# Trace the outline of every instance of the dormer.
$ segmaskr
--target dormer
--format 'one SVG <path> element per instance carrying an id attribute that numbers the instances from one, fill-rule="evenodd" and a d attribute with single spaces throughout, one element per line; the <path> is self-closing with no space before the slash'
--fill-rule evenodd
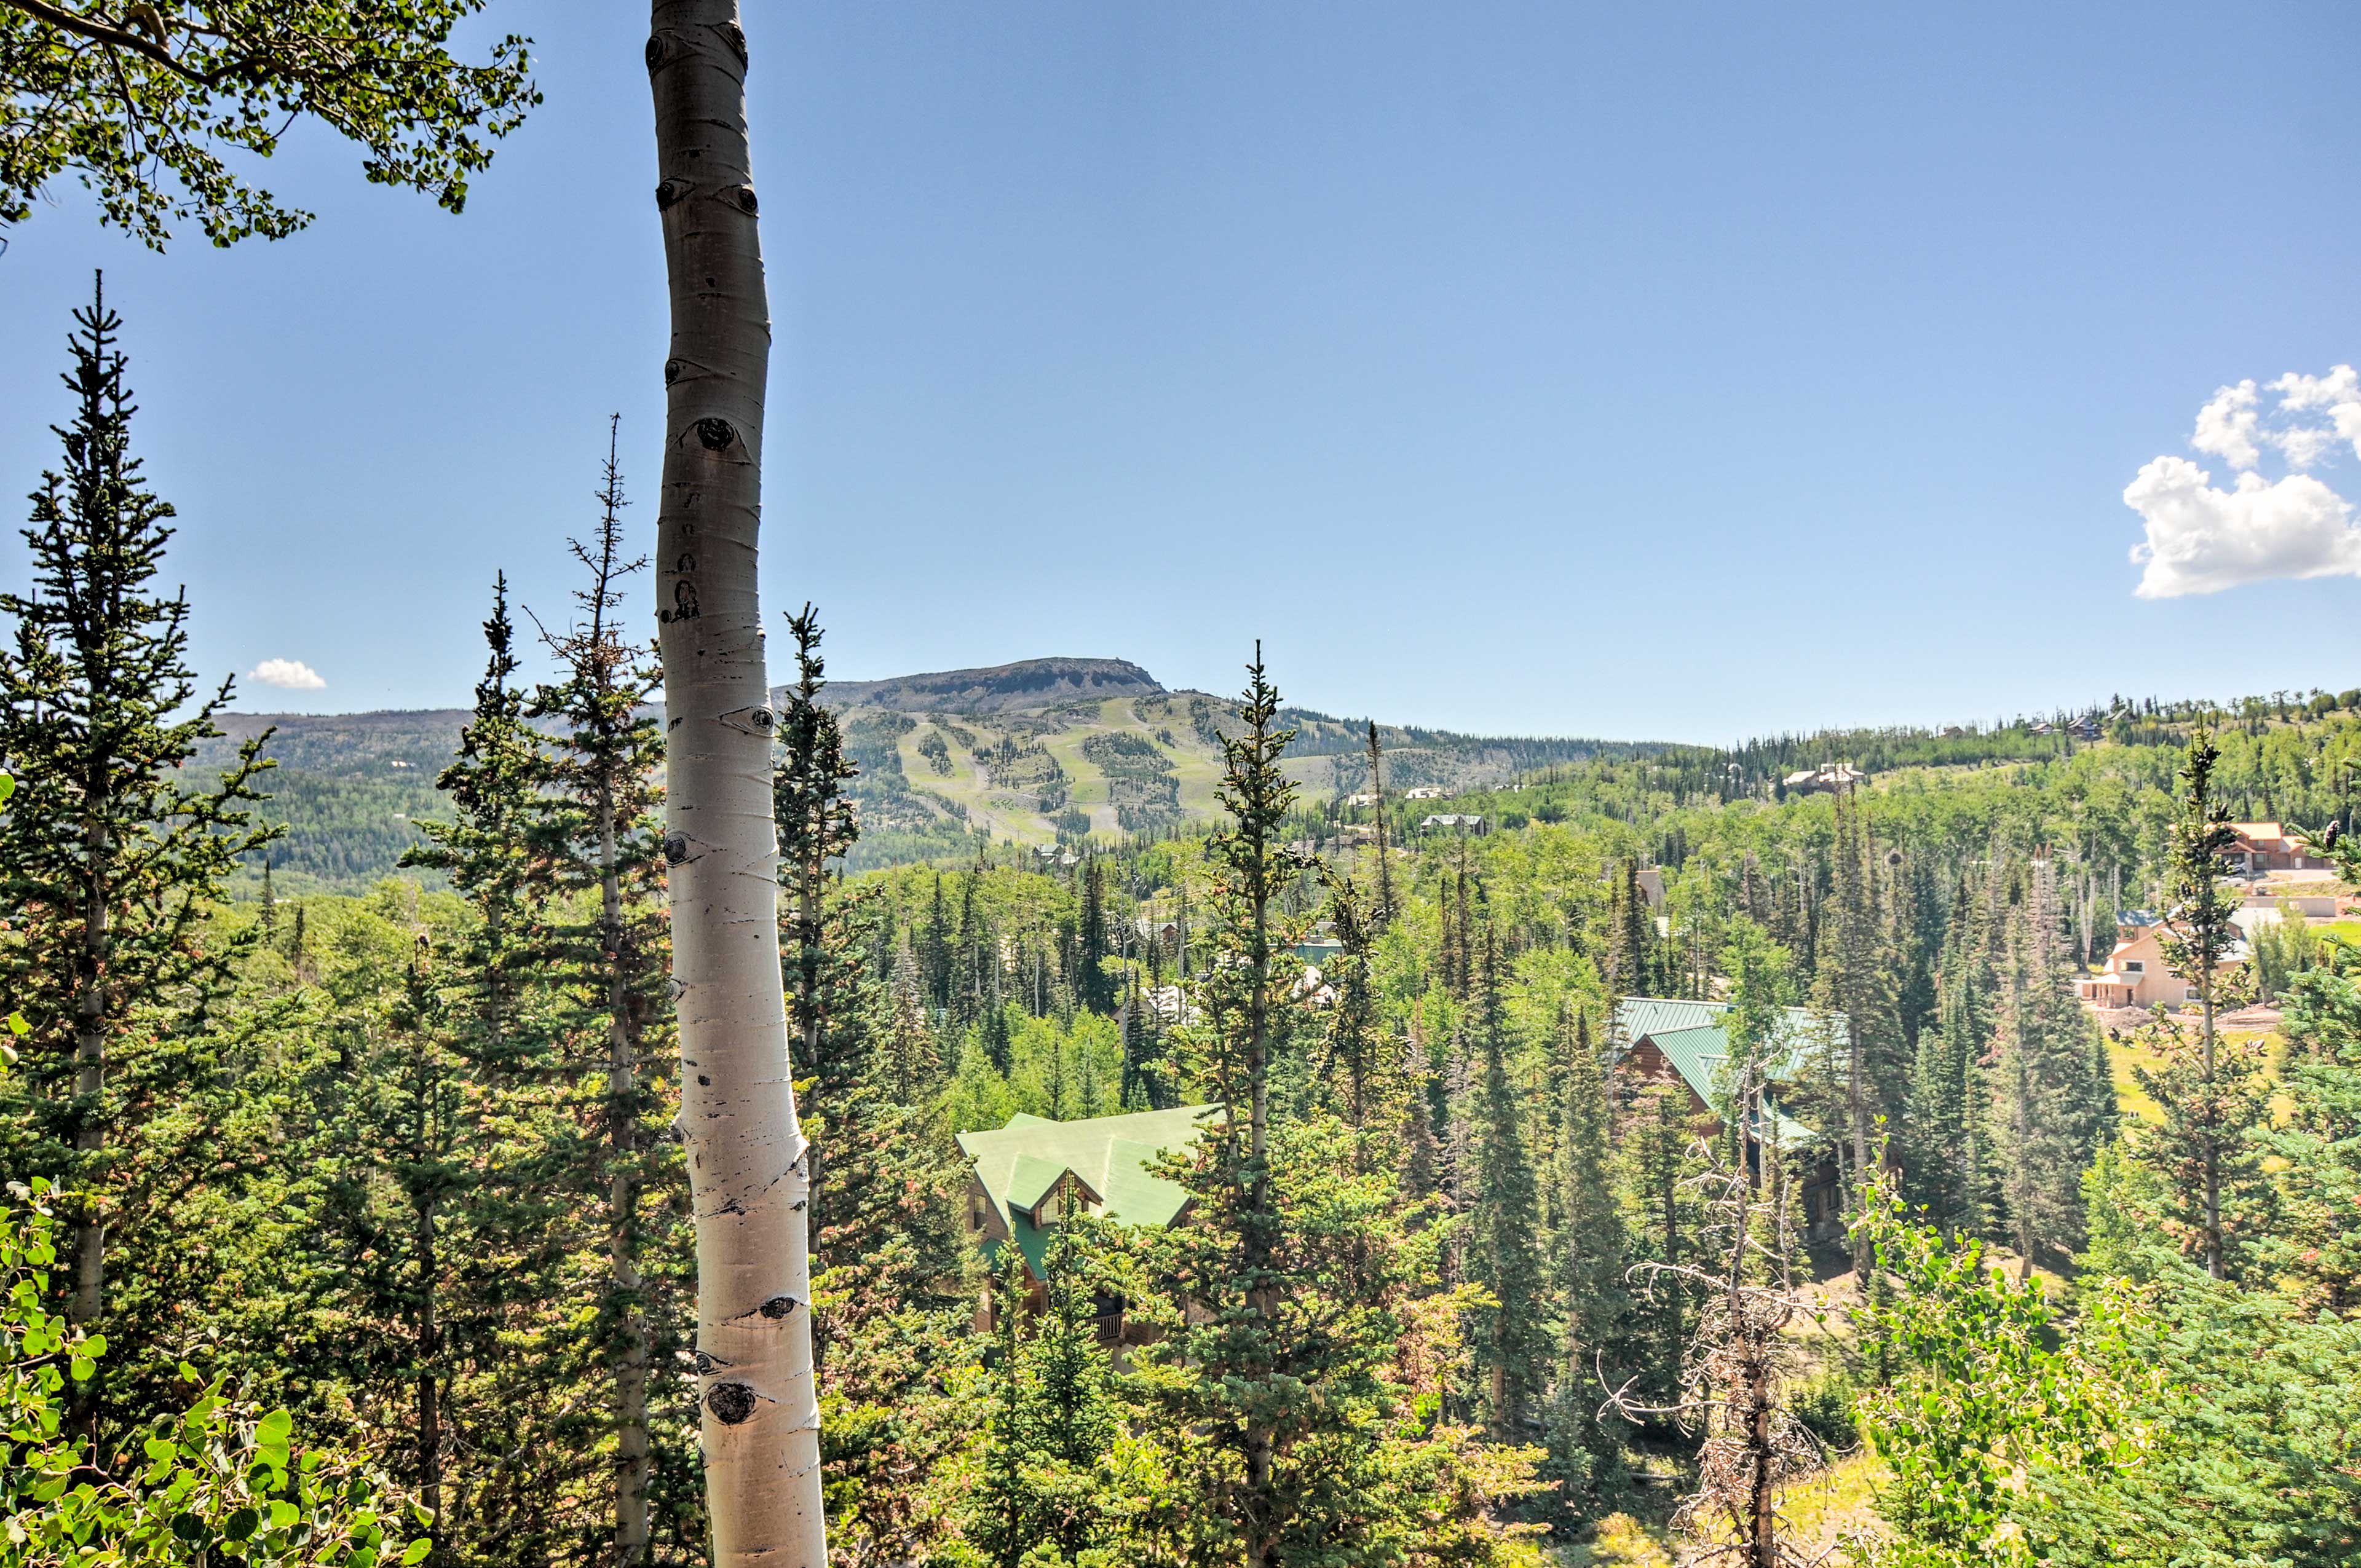
<path id="1" fill-rule="evenodd" d="M 1051 1159 L 1029 1154 L 1019 1156 L 1011 1175 L 1005 1201 L 1040 1230 L 1057 1225 L 1064 1216 L 1078 1210 L 1086 1213 L 1103 1205 L 1104 1197 L 1071 1168 Z"/>

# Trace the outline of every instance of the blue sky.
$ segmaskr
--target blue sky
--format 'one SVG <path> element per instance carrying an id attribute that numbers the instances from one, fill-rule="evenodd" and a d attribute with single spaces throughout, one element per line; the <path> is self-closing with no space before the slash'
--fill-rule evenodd
<path id="1" fill-rule="evenodd" d="M 1257 635 L 1288 696 L 1322 708 L 1473 729 L 1712 740 L 1830 723 L 1967 719 L 2120 692 L 2189 696 L 2361 683 L 2361 561 L 2348 517 L 2361 477 L 2334 367 L 2361 361 L 2361 121 L 2350 110 L 2361 10 L 2350 6 L 903 5 L 752 5 L 756 150 L 775 324 L 763 591 L 774 609 L 819 601 L 838 675 L 873 676 L 1057 653 L 1130 657 L 1170 685 L 1231 689 Z M 50 456 L 66 316 L 101 265 L 127 323 L 149 470 L 184 525 L 173 559 L 198 605 L 196 655 L 208 671 L 300 660 L 323 688 L 244 686 L 241 707 L 331 710 L 464 703 L 494 568 L 544 614 L 565 609 L 564 536 L 586 530 L 608 412 L 620 410 L 636 525 L 652 535 L 664 322 L 640 6 L 602 0 L 494 0 L 490 21 L 534 36 L 547 104 L 478 181 L 464 218 L 362 182 L 349 149 L 309 137 L 263 169 L 265 185 L 321 214 L 294 240 L 149 258 L 61 190 L 0 257 L 0 491 L 21 496 Z"/>

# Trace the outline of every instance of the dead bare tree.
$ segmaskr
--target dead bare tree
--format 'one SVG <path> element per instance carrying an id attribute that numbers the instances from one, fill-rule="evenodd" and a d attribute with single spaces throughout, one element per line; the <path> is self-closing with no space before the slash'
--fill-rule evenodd
<path id="1" fill-rule="evenodd" d="M 1707 1288 L 1708 1295 L 1685 1360 L 1680 1398 L 1668 1405 L 1649 1405 L 1630 1398 L 1630 1381 L 1610 1393 L 1605 1406 L 1635 1421 L 1666 1418 L 1703 1435 L 1696 1488 L 1675 1510 L 1674 1528 L 1698 1543 L 1681 1559 L 1685 1568 L 1732 1563 L 1743 1568 L 1818 1568 L 1835 1549 L 1808 1554 L 1783 1537 L 1777 1496 L 1783 1483 L 1826 1462 L 1818 1438 L 1786 1409 L 1795 1356 L 1784 1332 L 1800 1315 L 1818 1315 L 1793 1289 L 1793 1251 L 1777 1128 L 1781 1114 L 1769 1104 L 1759 1063 L 1747 1060 L 1733 1097 L 1734 1157 L 1724 1158 L 1715 1140 L 1699 1140 L 1708 1168 L 1691 1179 L 1707 1192 L 1705 1235 L 1720 1242 L 1700 1255 L 1726 1259 L 1719 1270 L 1688 1264 L 1642 1263 L 1628 1273 L 1648 1293 L 1676 1279 Z"/>

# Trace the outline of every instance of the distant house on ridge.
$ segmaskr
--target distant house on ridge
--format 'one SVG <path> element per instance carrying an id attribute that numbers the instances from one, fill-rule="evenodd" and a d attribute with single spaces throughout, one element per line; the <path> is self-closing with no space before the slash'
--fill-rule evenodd
<path id="1" fill-rule="evenodd" d="M 2229 823 L 2236 838 L 2224 855 L 2250 877 L 2272 871 L 2332 871 L 2332 862 L 2310 852 L 2310 846 L 2279 821 Z"/>
<path id="2" fill-rule="evenodd" d="M 1787 774 L 1781 782 L 1787 793 L 1833 793 L 1866 783 L 1869 774 L 1844 763 L 1831 763 L 1817 768 L 1808 768 Z"/>

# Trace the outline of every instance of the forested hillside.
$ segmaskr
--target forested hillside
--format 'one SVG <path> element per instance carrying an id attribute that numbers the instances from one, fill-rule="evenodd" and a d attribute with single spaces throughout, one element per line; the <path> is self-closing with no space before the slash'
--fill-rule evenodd
<path id="1" fill-rule="evenodd" d="M 2336 892 L 2361 883 L 2346 793 L 2361 764 L 2361 693 L 2111 707 L 1978 729 L 1833 733 L 1715 750 L 1466 738 L 1289 709 L 1259 664 L 1235 700 L 1143 689 L 1135 667 L 1071 661 L 870 686 L 831 705 L 816 615 L 790 620 L 796 681 L 733 714 L 777 832 L 721 869 L 769 897 L 734 993 L 686 959 L 675 893 L 722 831 L 665 805 L 686 762 L 651 704 L 663 672 L 618 630 L 633 573 L 613 455 L 547 679 L 524 674 L 504 578 L 485 605 L 483 674 L 465 712 L 271 720 L 229 714 L 189 665 L 186 598 L 158 594 L 170 515 L 137 477 L 113 318 L 93 303 L 73 345 L 79 416 L 26 532 L 36 590 L 0 596 L 0 889 L 7 1044 L 0 1053 L 0 1404 L 5 1563 L 221 1561 L 509 1567 L 708 1562 L 716 1442 L 796 1399 L 836 1561 L 949 1568 L 1538 1567 L 1631 1550 L 1784 1568 L 1828 1550 L 1857 1564 L 2328 1568 L 2361 1558 L 2361 951 L 2294 913 L 2246 935 L 2232 817 L 2283 817 L 2334 864 L 2306 875 Z M 2141 909 L 2192 1004 L 2125 1018 L 2085 1009 L 2075 985 Z M 1100 1162 L 1018 1157 L 994 1187 L 959 1136 L 1154 1112 L 1154 1144 L 1102 1130 Z M 748 1116 L 687 1031 L 777 983 L 749 1077 L 788 1113 Z M 714 1234 L 785 1191 L 810 1243 L 716 1268 Z M 765 1381 L 715 1343 L 774 1351 L 800 1332 L 814 1357 Z M 1842 1475 L 1858 1501 L 1812 1536 L 1789 1508 Z M 721 1338 L 699 1312 L 766 1269 Z M 691 1195 L 727 1157 L 738 1195 L 706 1206 Z"/>
<path id="2" fill-rule="evenodd" d="M 1137 666 L 1120 662 L 1045 659 L 990 669 L 830 685 L 828 702 L 841 713 L 848 752 L 860 770 L 851 787 L 865 827 L 851 860 L 855 868 L 972 857 L 983 841 L 1029 845 L 1150 838 L 1211 823 L 1221 738 L 1236 728 L 1235 703 L 1202 694 L 1167 692 Z M 458 745 L 462 709 L 340 715 L 224 715 L 224 736 L 200 747 L 195 765 L 217 769 L 243 740 L 269 730 L 269 817 L 290 829 L 266 854 L 293 887 L 361 891 L 387 873 L 419 838 L 414 823 L 438 809 L 434 781 Z M 1450 788 L 1502 783 L 1531 768 L 1635 751 L 1631 745 L 1599 741 L 1477 737 L 1380 725 L 1400 781 Z M 1290 711 L 1301 735 L 1289 774 L 1323 793 L 1354 775 L 1366 743 L 1366 723 Z M 260 863 L 251 861 L 244 880 L 258 884 Z"/>
<path id="3" fill-rule="evenodd" d="M 1223 738 L 1236 729 L 1235 702 L 1194 692 L 1165 692 L 1141 669 L 1119 661 L 1038 660 L 999 668 L 830 686 L 828 701 L 840 715 L 864 834 L 849 859 L 856 871 L 914 861 L 963 862 L 989 844 L 1115 846 L 1209 827 Z M 1868 771 L 1875 788 L 1909 787 L 1963 770 L 2059 764 L 2090 749 L 2170 747 L 2193 712 L 2228 711 L 2238 729 L 2263 731 L 2352 710 L 2361 696 L 2284 693 L 2227 704 L 2118 700 L 2092 740 L 2076 739 L 2064 717 L 2022 717 L 1982 729 L 1835 729 L 1719 749 L 1663 743 L 1478 736 L 1379 723 L 1378 730 L 1392 787 L 1440 791 L 1455 799 L 1451 809 L 1519 820 L 1585 805 L 1641 823 L 1697 802 L 1783 801 L 1791 774 L 1838 762 Z M 360 892 L 389 872 L 419 835 L 413 824 L 441 809 L 434 780 L 456 748 L 464 709 L 338 715 L 224 715 L 224 738 L 203 743 L 194 764 L 217 770 L 243 740 L 269 730 L 267 816 L 289 830 L 268 852 L 277 875 L 297 888 Z M 1296 735 L 1284 768 L 1310 802 L 1332 803 L 1366 788 L 1368 723 L 1291 707 L 1284 718 Z M 2323 821 L 2346 808 L 2334 776 L 2282 742 L 2280 762 L 2236 779 L 2235 806 L 2245 817 Z M 1679 861 L 1677 835 L 1654 847 L 1662 859 Z M 259 861 L 249 859 L 241 883 L 259 883 Z M 1075 696 L 1092 681 L 1121 696 Z M 2157 765 L 2116 764 L 2153 782 Z"/>
<path id="4" fill-rule="evenodd" d="M 265 776 L 269 817 L 287 831 L 245 867 L 248 880 L 258 883 L 261 860 L 269 861 L 276 880 L 295 890 L 362 891 L 385 876 L 421 839 L 414 824 L 446 808 L 434 782 L 457 748 L 466 709 L 324 715 L 223 714 L 220 736 L 200 742 L 188 766 L 206 772 L 220 771 L 245 742 L 268 735 L 263 752 L 274 764 Z"/>

